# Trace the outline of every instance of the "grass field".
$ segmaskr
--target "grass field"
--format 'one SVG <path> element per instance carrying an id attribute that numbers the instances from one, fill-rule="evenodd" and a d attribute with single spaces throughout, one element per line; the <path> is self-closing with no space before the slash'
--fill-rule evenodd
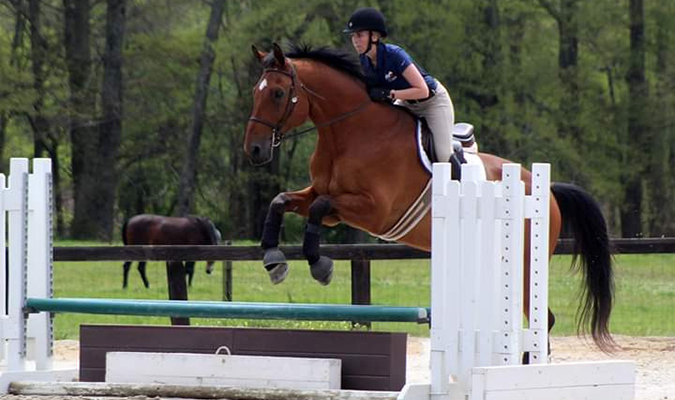
<path id="1" fill-rule="evenodd" d="M 623 255 L 617 257 L 616 278 L 616 302 L 611 325 L 611 332 L 637 336 L 675 336 L 675 255 Z M 302 303 L 350 303 L 350 273 L 349 262 L 337 262 L 332 283 L 326 287 L 320 285 L 311 278 L 306 262 L 291 262 L 291 272 L 286 281 L 276 286 L 271 284 L 260 262 L 236 262 L 233 268 L 233 296 L 236 301 Z M 60 262 L 55 265 L 54 297 L 82 297 L 138 299 L 167 299 L 165 263 L 156 262 L 148 263 L 147 270 L 151 286 L 148 290 L 143 287 L 134 263 L 130 276 L 128 289 L 122 290 L 122 262 Z M 409 306 L 429 306 L 429 260 L 408 260 L 403 261 L 373 261 L 371 270 L 373 304 Z M 551 264 L 550 281 L 550 305 L 558 320 L 553 335 L 569 335 L 575 333 L 574 319 L 577 303 L 577 295 L 581 282 L 580 275 L 573 275 L 569 269 L 570 256 L 556 256 Z M 168 324 L 168 318 L 123 316 L 107 316 L 76 314 L 58 314 L 55 319 L 55 339 L 77 339 L 80 323 L 149 324 Z M 318 329 L 351 329 L 350 323 L 241 320 L 194 319 L 192 325 L 260 327 L 265 326 Z M 199 262 L 196 267 L 194 279 L 189 295 L 190 300 L 222 300 L 222 264 L 218 263 L 213 276 L 204 273 L 205 262 Z M 428 326 L 406 323 L 373 323 L 374 330 L 404 331 L 416 336 L 428 336 Z"/>

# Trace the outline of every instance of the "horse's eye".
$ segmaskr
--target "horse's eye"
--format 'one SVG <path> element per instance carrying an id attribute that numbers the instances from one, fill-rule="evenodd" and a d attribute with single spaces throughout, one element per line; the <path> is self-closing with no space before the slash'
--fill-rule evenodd
<path id="1" fill-rule="evenodd" d="M 284 95 L 284 91 L 280 89 L 276 89 L 275 91 L 274 89 L 273 95 L 275 99 L 281 99 Z"/>

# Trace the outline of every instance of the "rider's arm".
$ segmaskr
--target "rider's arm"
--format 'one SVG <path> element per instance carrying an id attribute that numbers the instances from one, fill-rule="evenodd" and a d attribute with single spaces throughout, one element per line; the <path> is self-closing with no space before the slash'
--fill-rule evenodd
<path id="1" fill-rule="evenodd" d="M 393 99 L 408 100 L 414 100 L 423 99 L 429 96 L 429 89 L 421 73 L 414 64 L 410 64 L 405 69 L 402 75 L 411 86 L 410 88 L 399 90 L 392 90 L 390 93 Z"/>

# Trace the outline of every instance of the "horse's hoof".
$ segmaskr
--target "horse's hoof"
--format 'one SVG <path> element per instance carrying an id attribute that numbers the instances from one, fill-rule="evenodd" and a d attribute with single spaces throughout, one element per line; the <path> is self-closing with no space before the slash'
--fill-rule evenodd
<path id="1" fill-rule="evenodd" d="M 271 248 L 266 250 L 263 259 L 264 267 L 268 272 L 272 283 L 276 284 L 280 283 L 288 276 L 289 268 L 284 255 L 278 248 Z"/>
<path id="2" fill-rule="evenodd" d="M 283 264 L 278 264 L 268 271 L 272 284 L 278 284 L 284 281 L 288 274 L 289 270 L 288 264 L 282 263 Z"/>
<path id="3" fill-rule="evenodd" d="M 333 268 L 333 261 L 329 258 L 324 256 L 320 256 L 320 258 L 314 263 L 310 265 L 311 274 L 313 278 L 323 285 L 327 285 L 331 282 L 332 278 Z"/>

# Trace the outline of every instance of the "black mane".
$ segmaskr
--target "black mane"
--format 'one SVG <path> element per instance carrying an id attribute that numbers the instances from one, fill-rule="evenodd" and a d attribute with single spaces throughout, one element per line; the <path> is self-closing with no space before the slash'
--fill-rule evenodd
<path id="1" fill-rule="evenodd" d="M 343 72 L 364 82 L 364 77 L 359 60 L 350 53 L 345 51 L 326 47 L 322 47 L 314 49 L 307 45 L 291 45 L 291 49 L 285 55 L 290 58 L 305 58 L 321 62 L 333 68 Z"/>

